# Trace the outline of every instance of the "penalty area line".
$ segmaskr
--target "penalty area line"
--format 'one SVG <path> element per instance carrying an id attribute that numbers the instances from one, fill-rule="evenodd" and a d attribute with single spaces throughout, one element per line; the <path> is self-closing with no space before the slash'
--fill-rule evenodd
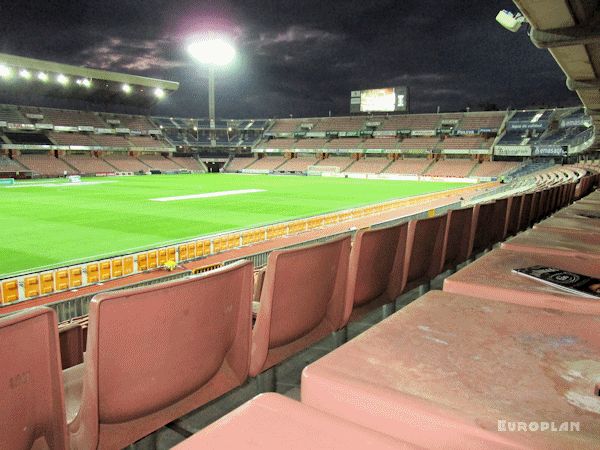
<path id="1" fill-rule="evenodd" d="M 238 195 L 254 193 L 265 192 L 265 189 L 244 189 L 242 190 L 233 190 L 227 191 L 213 192 L 201 194 L 195 194 L 179 196 L 168 197 L 154 198 L 150 199 L 151 201 L 164 202 L 207 198 L 224 197 L 222 196 Z"/>

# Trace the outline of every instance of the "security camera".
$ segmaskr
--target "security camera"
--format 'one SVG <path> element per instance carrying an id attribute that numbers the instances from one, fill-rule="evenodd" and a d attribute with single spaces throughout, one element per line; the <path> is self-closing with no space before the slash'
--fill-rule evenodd
<path id="1" fill-rule="evenodd" d="M 505 10 L 501 10 L 496 17 L 496 21 L 502 26 L 506 29 L 512 32 L 517 32 L 526 20 L 521 13 L 513 14 L 512 12 Z"/>

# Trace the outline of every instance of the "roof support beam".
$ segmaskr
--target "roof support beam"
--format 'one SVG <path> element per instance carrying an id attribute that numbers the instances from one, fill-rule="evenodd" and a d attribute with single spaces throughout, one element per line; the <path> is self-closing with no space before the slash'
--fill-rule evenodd
<path id="1" fill-rule="evenodd" d="M 595 90 L 600 89 L 600 81 L 598 78 L 590 80 L 574 80 L 568 77 L 566 81 L 567 88 L 572 91 L 585 90 Z"/>
<path id="2" fill-rule="evenodd" d="M 534 45 L 539 48 L 553 48 L 578 45 L 583 45 L 600 42 L 600 29 L 596 27 L 587 26 L 577 26 L 541 31 L 533 28 L 530 33 L 530 37 Z"/>

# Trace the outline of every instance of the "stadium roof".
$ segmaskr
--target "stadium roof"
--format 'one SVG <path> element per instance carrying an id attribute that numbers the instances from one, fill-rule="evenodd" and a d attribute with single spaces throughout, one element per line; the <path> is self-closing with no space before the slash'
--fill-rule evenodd
<path id="1" fill-rule="evenodd" d="M 517 5 L 532 27 L 530 34 L 532 42 L 539 48 L 548 49 L 567 76 L 567 87 L 571 90 L 576 91 L 588 113 L 593 119 L 596 127 L 600 126 L 600 81 L 598 77 L 600 70 L 600 16 L 598 0 L 514 0 Z"/>
<path id="2" fill-rule="evenodd" d="M 27 90 L 49 95 L 63 97 L 70 97 L 99 102 L 106 102 L 129 104 L 140 106 L 150 106 L 178 89 L 180 83 L 171 81 L 72 65 L 0 53 L 0 90 L 11 91 Z"/>

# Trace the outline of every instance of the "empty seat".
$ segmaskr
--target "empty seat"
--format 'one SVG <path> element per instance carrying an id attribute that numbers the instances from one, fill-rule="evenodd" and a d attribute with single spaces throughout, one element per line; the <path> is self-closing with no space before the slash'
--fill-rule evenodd
<path id="1" fill-rule="evenodd" d="M 533 197 L 533 193 L 527 193 L 523 195 L 521 203 L 521 209 L 519 223 L 519 230 L 523 231 L 529 227 L 531 214 L 531 209 Z"/>
<path id="2" fill-rule="evenodd" d="M 330 415 L 278 394 L 266 393 L 258 396 L 221 418 L 175 447 L 176 450 L 195 449 L 242 449 L 275 450 L 335 449 L 339 450 L 390 449 L 413 448 L 413 446 L 387 436 Z"/>
<path id="3" fill-rule="evenodd" d="M 272 251 L 269 256 L 260 299 L 260 305 L 253 330 L 250 375 L 255 376 L 343 327 L 347 309 L 345 296 L 351 238 L 347 236 L 319 244 L 287 250 Z"/>
<path id="4" fill-rule="evenodd" d="M 89 326 L 85 363 L 64 371 L 67 418 L 72 448 L 121 448 L 242 384 L 248 376 L 251 323 L 252 267 L 251 262 L 241 261 L 196 277 L 147 287 L 97 295 L 90 303 Z"/>
<path id="5" fill-rule="evenodd" d="M 474 237 L 474 207 L 470 207 L 448 211 L 448 215 L 447 232 L 443 266 L 442 270 L 447 270 L 455 268 L 466 261 L 471 257 Z"/>
<path id="6" fill-rule="evenodd" d="M 520 231 L 519 226 L 520 220 L 523 195 L 517 195 L 509 198 L 508 211 L 508 216 L 506 230 L 506 236 L 512 236 L 516 234 Z"/>
<path id="7" fill-rule="evenodd" d="M 494 201 L 489 203 L 483 203 L 475 206 L 474 214 L 476 215 L 475 224 L 475 228 L 472 254 L 476 255 L 490 248 L 494 242 L 495 211 Z"/>
<path id="8" fill-rule="evenodd" d="M 508 225 L 509 215 L 509 202 L 508 198 L 503 198 L 501 199 L 497 199 L 494 204 L 492 227 L 491 229 L 492 235 L 492 244 L 503 241 L 506 238 Z"/>
<path id="9" fill-rule="evenodd" d="M 396 226 L 358 231 L 355 237 L 350 258 L 347 293 L 346 294 L 349 298 L 347 303 L 352 309 L 351 320 L 356 320 L 377 307 L 393 302 L 402 292 L 404 288 L 403 273 L 407 239 L 408 223 L 404 223 Z M 346 315 L 351 314 L 348 310 Z"/>
<path id="10" fill-rule="evenodd" d="M 60 350 L 62 369 L 65 369 L 82 363 L 85 349 L 84 344 L 84 328 L 78 323 L 62 326 L 59 330 L 59 334 Z"/>
<path id="11" fill-rule="evenodd" d="M 64 450 L 68 448 L 62 380 L 59 351 L 56 316 L 54 310 L 44 307 L 36 307 L 0 319 L 0 359 L 2 368 L 0 374 L 0 449 L 15 450 L 43 449 Z"/>
<path id="12" fill-rule="evenodd" d="M 410 221 L 408 231 L 408 241 L 404 267 L 405 277 L 405 292 L 423 284 L 428 284 L 434 278 L 442 272 L 445 238 L 447 219 L 447 215 L 443 215 L 430 218 Z"/>
<path id="13" fill-rule="evenodd" d="M 512 272 L 515 269 L 539 265 L 557 268 L 594 277 L 600 277 L 600 269 L 597 262 L 597 258 L 591 258 L 584 255 L 574 255 L 568 258 L 561 255 L 527 252 L 519 252 L 502 249 L 495 249 L 444 280 L 443 290 L 448 292 L 475 296 L 504 302 L 515 303 L 541 308 L 559 309 L 565 311 L 593 314 L 600 314 L 600 303 L 596 300 L 579 296 Z"/>
<path id="14" fill-rule="evenodd" d="M 327 413 L 426 448 L 485 449 L 501 446 L 515 448 L 597 448 L 600 440 L 600 411 L 596 392 L 600 362 L 600 335 L 597 331 L 598 316 L 540 309 L 432 291 L 304 369 L 301 388 L 302 402 Z M 565 422 L 570 430 L 558 432 L 549 429 L 552 422 L 558 427 Z M 515 430 L 516 422 L 525 423 L 526 432 Z M 579 430 L 571 427 L 572 422 L 578 422 Z"/>

